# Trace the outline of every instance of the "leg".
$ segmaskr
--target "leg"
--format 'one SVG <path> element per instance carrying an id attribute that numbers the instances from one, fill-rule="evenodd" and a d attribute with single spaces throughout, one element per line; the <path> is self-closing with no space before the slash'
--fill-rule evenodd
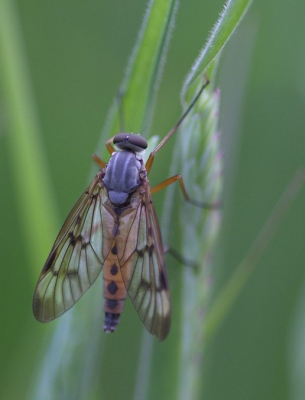
<path id="1" fill-rule="evenodd" d="M 218 209 L 221 205 L 218 203 L 211 204 L 203 202 L 198 201 L 190 198 L 185 188 L 185 187 L 182 176 L 179 174 L 171 177 L 167 179 L 153 188 L 151 190 L 152 195 L 153 194 L 163 189 L 178 180 L 181 189 L 183 194 L 186 201 L 196 206 L 207 209 Z"/>
<path id="2" fill-rule="evenodd" d="M 92 158 L 97 165 L 102 169 L 106 167 L 106 163 L 98 156 L 95 153 L 94 155 L 93 153 Z"/>
<path id="3" fill-rule="evenodd" d="M 178 262 L 194 269 L 195 270 L 197 270 L 199 266 L 197 263 L 191 260 L 187 259 L 180 254 L 175 250 L 172 248 L 168 246 L 164 247 L 164 252 L 165 254 L 168 253 L 172 255 Z"/>
<path id="4" fill-rule="evenodd" d="M 195 104 L 203 91 L 209 83 L 208 79 L 206 81 L 201 88 L 189 106 L 186 110 L 182 115 L 178 121 L 174 126 L 167 134 L 164 138 L 158 145 L 152 153 L 150 154 L 145 166 L 148 174 L 151 167 L 152 165 L 156 154 L 165 144 L 170 138 L 177 130 L 180 126 Z"/>
<path id="5" fill-rule="evenodd" d="M 105 168 L 106 164 L 98 155 L 94 154 L 93 153 L 92 157 L 95 163 L 96 162 L 101 168 Z M 106 143 L 106 147 L 110 154 L 111 154 L 115 151 L 112 144 L 114 136 L 109 139 L 108 139 Z"/>
<path id="6" fill-rule="evenodd" d="M 113 140 L 114 136 L 111 137 L 111 138 L 106 141 L 106 147 L 110 154 L 112 154 L 115 150 L 112 143 L 113 143 Z"/>

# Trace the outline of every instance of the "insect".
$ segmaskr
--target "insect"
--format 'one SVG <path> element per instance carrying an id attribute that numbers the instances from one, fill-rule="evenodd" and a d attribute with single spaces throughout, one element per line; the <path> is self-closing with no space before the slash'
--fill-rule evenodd
<path id="1" fill-rule="evenodd" d="M 33 301 L 33 311 L 36 319 L 42 322 L 48 322 L 58 317 L 71 308 L 90 287 L 103 269 L 104 291 L 104 329 L 106 333 L 114 332 L 119 322 L 126 298 L 128 294 L 146 329 L 161 340 L 165 339 L 170 329 L 171 311 L 168 282 L 165 266 L 164 252 L 159 225 L 151 195 L 178 180 L 185 198 L 194 204 L 203 207 L 207 206 L 188 198 L 181 175 L 174 175 L 151 190 L 147 177 L 157 153 L 176 131 L 197 100 L 208 83 L 206 82 L 179 120 L 150 155 L 145 165 L 140 153 L 148 146 L 146 140 L 138 134 L 118 133 L 112 140 L 118 151 L 111 144 L 112 139 L 108 140 L 106 145 L 111 157 L 107 165 L 97 156 L 93 157 L 101 168 L 92 182 L 78 200 L 62 226 L 40 275 L 36 288 Z"/>

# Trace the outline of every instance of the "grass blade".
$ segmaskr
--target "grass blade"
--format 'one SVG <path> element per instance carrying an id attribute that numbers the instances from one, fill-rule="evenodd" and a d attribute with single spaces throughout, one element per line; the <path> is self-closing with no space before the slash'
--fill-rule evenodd
<path id="1" fill-rule="evenodd" d="M 215 62 L 215 57 L 219 54 L 245 14 L 252 0 L 228 0 L 224 6 L 219 18 L 214 27 L 206 44 L 201 51 L 191 70 L 187 76 L 182 89 L 182 98 L 184 99 L 190 95 L 192 96 L 194 92 L 194 83 L 201 74 L 208 69 L 211 63 Z M 193 91 L 189 88 L 193 87 Z"/>
<path id="2" fill-rule="evenodd" d="M 2 81 L 5 92 L 9 117 L 9 126 L 8 149 L 11 161 L 11 166 L 16 184 L 18 207 L 21 224 L 24 234 L 28 256 L 33 266 L 32 271 L 35 279 L 47 252 L 47 248 L 56 235 L 57 215 L 47 167 L 45 151 L 41 138 L 37 112 L 22 36 L 21 28 L 14 1 L 4 0 L 0 2 L 0 32 L 1 38 L 0 51 L 2 63 L 1 67 Z"/>
<path id="3" fill-rule="evenodd" d="M 203 71 L 208 77 L 211 84 L 190 114 L 182 127 L 180 137 L 180 152 L 182 156 L 182 167 L 183 175 L 191 190 L 191 197 L 213 203 L 219 201 L 221 196 L 222 180 L 221 171 L 222 167 L 218 128 L 218 114 L 220 95 L 218 90 L 214 91 L 216 72 L 221 51 L 249 7 L 251 0 L 229 0 L 224 7 L 219 19 L 215 25 L 207 42 L 186 78 L 183 86 L 181 95 L 183 102 L 188 103 L 201 86 Z M 187 268 L 183 274 L 183 283 L 181 353 L 181 358 L 179 380 L 179 398 L 198 399 L 201 393 L 202 360 L 204 355 L 205 339 L 205 318 L 207 301 L 211 287 L 211 271 L 214 247 L 217 239 L 221 218 L 221 211 L 203 211 L 186 204 L 181 213 L 181 235 L 180 239 L 185 258 L 194 253 L 199 261 L 199 268 L 197 273 Z"/>

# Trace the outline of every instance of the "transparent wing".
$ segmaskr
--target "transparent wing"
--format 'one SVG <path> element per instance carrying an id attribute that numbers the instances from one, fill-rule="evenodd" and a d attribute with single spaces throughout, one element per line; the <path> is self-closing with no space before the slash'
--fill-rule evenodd
<path id="1" fill-rule="evenodd" d="M 108 216 L 105 211 L 104 204 L 108 197 L 106 190 L 101 183 L 102 172 L 100 172 L 82 195 L 73 208 L 60 231 L 42 271 L 37 284 L 33 301 L 33 311 L 36 318 L 42 322 L 48 322 L 58 317 L 72 307 L 94 282 L 101 271 L 106 254 L 110 251 L 111 243 L 113 239 L 107 230 L 102 220 Z"/>
<path id="2" fill-rule="evenodd" d="M 121 261 L 121 269 L 123 280 L 131 300 L 146 328 L 150 333 L 156 335 L 160 340 L 164 340 L 168 334 L 170 327 L 170 320 L 171 316 L 168 281 L 165 266 L 165 262 L 163 246 L 158 221 L 152 200 L 149 187 L 147 183 L 144 201 L 140 202 L 138 208 L 129 236 L 133 236 L 136 231 L 137 238 L 129 237 L 130 242 L 136 241 L 135 249 L 126 261 L 124 255 Z"/>

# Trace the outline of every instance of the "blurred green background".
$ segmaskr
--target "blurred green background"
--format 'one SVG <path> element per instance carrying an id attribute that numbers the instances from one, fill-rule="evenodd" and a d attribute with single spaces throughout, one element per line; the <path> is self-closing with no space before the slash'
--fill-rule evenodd
<path id="1" fill-rule="evenodd" d="M 294 173 L 304 162 L 305 136 L 305 78 L 304 25 L 305 3 L 300 1 L 279 1 L 254 1 L 245 18 L 225 48 L 220 61 L 218 84 L 221 89 L 220 129 L 224 154 L 224 217 L 214 270 L 214 299 L 247 252 Z M 92 166 L 90 157 L 96 148 L 105 117 L 120 84 L 146 8 L 146 1 L 55 1 L 51 2 L 18 0 L 16 4 L 23 33 L 23 39 L 37 106 L 41 131 L 50 173 L 50 185 L 57 203 L 58 218 L 55 222 L 58 228 L 87 183 Z M 206 400 L 305 399 L 304 377 L 305 309 L 305 216 L 304 210 L 305 188 L 302 188 L 241 294 L 208 347 L 206 353 L 202 382 Z M 8 155 L 9 125 L 5 96 L 1 94 L 0 112 L 1 144 L 0 148 L 1 222 L 1 308 L 0 399 L 22 399 L 33 383 L 39 355 L 46 337 L 52 329 L 51 325 L 41 325 L 32 317 L 31 303 L 36 280 L 45 260 L 33 268 L 26 250 L 26 233 L 21 229 L 16 196 L 16 184 Z M 181 0 L 157 102 L 153 132 L 162 136 L 169 130 L 180 114 L 179 95 L 183 79 L 204 43 L 222 8 L 223 1 Z M 105 387 L 116 386 L 116 398 L 126 398 L 131 391 L 123 371 L 115 377 L 115 361 L 111 360 L 112 369 L 103 368 Z M 138 343 L 125 342 L 120 342 L 120 357 L 125 358 Z M 154 176 L 161 174 L 167 160 L 164 154 L 159 164 L 155 163 Z M 161 397 L 167 400 L 166 387 Z"/>

